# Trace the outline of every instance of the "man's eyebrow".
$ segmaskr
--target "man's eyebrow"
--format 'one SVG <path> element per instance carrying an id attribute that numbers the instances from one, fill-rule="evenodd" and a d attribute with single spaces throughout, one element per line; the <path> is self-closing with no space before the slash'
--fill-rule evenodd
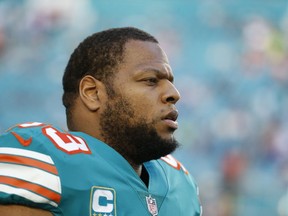
<path id="1" fill-rule="evenodd" d="M 138 72 L 142 74 L 143 73 L 153 72 L 154 73 L 159 77 L 162 78 L 166 78 L 171 82 L 173 83 L 174 79 L 174 75 L 173 77 L 172 73 L 168 72 L 166 72 L 153 68 L 148 68 L 144 69 Z"/>

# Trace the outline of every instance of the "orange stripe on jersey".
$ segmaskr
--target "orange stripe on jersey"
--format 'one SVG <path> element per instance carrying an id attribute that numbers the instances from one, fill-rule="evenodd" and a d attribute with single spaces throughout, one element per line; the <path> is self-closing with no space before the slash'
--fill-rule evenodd
<path id="1" fill-rule="evenodd" d="M 28 166 L 35 167 L 45 171 L 49 172 L 53 174 L 58 175 L 58 173 L 56 167 L 54 166 L 38 160 L 33 159 L 20 156 L 1 154 L 0 155 L 0 162 L 9 163 L 13 163 Z"/>
<path id="2" fill-rule="evenodd" d="M 61 195 L 53 191 L 36 184 L 35 184 L 22 180 L 11 177 L 0 176 L 0 184 L 4 184 L 12 186 L 17 188 L 24 189 L 31 191 L 44 197 L 59 204 L 61 197 Z"/>

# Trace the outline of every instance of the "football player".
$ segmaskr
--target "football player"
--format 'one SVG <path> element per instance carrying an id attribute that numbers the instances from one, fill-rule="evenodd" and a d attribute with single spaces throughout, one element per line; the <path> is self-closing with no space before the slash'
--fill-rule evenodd
<path id="1" fill-rule="evenodd" d="M 176 103 L 180 99 L 180 95 L 173 83 L 174 77 L 166 55 L 155 38 L 142 30 L 131 27 L 109 29 L 89 36 L 74 50 L 67 65 L 63 78 L 63 103 L 66 109 L 68 132 L 52 125 L 38 122 L 30 122 L 17 125 L 0 136 L 0 216 L 146 216 L 187 216 L 201 216 L 201 208 L 198 198 L 198 189 L 192 177 L 180 162 L 170 155 L 179 145 L 174 136 L 174 131 L 178 128 Z"/>

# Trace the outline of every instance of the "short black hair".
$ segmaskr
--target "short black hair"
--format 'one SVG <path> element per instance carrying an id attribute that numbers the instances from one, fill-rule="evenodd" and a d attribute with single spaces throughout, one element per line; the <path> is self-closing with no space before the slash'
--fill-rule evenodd
<path id="1" fill-rule="evenodd" d="M 79 94 L 78 90 L 81 79 L 86 75 L 90 75 L 101 81 L 107 85 L 109 85 L 109 80 L 117 69 L 117 67 L 123 59 L 124 48 L 126 43 L 130 40 L 137 40 L 158 43 L 157 39 L 151 35 L 139 29 L 132 27 L 123 27 L 121 28 L 113 28 L 95 33 L 83 40 L 71 55 L 65 70 L 62 82 L 64 93 L 62 99 L 63 104 L 66 109 L 66 115 L 68 115 L 70 109 L 73 105 L 75 100 Z"/>

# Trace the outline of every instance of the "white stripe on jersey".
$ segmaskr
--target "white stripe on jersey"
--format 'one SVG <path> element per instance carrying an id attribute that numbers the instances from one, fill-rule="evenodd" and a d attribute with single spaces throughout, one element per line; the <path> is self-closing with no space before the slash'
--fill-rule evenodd
<path id="1" fill-rule="evenodd" d="M 0 191 L 10 194 L 15 194 L 22 197 L 26 197 L 25 198 L 37 203 L 45 203 L 50 204 L 56 207 L 58 206 L 58 204 L 45 198 L 34 193 L 28 190 L 24 189 L 16 188 L 6 185 L 0 184 Z"/>
<path id="2" fill-rule="evenodd" d="M 36 184 L 43 186 L 60 194 L 61 194 L 60 179 L 59 177 L 53 174 L 34 167 L 30 167 L 16 164 L 2 163 L 0 163 L 0 168 L 1 166 L 0 172 L 0 176 L 6 176 L 27 181 Z"/>
<path id="3" fill-rule="evenodd" d="M 50 164 L 54 164 L 50 156 L 37 152 L 33 151 L 27 150 L 16 148 L 0 147 L 0 154 L 6 154 L 22 156 L 29 158 L 30 158 L 42 161 Z"/>

